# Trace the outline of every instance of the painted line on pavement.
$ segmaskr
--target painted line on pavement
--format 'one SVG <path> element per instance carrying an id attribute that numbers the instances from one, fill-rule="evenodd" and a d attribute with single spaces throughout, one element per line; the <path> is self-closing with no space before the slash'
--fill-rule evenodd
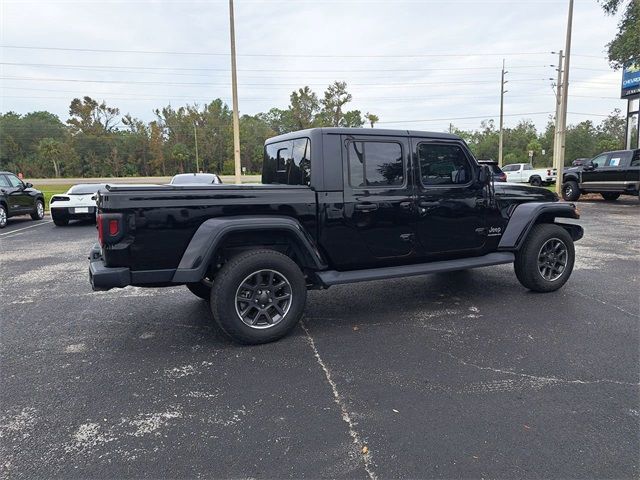
<path id="1" fill-rule="evenodd" d="M 52 223 L 54 221 L 50 220 L 48 221 L 43 222 L 33 225 L 32 225 L 8 232 L 0 234 L 0 237 L 10 236 L 10 235 L 18 233 L 27 229 L 29 229 L 41 226 Z"/>

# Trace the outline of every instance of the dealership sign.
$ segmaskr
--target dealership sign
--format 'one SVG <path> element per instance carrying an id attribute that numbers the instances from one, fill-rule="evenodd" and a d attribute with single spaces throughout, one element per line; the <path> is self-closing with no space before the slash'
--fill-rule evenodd
<path id="1" fill-rule="evenodd" d="M 623 72 L 621 98 L 633 96 L 640 95 L 640 61 L 635 63 L 631 63 L 624 67 Z"/>

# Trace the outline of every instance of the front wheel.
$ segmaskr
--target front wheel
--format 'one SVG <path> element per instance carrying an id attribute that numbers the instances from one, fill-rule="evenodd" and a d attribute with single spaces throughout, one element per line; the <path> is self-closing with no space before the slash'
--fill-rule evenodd
<path id="1" fill-rule="evenodd" d="M 602 192 L 601 195 L 605 201 L 613 201 L 617 200 L 620 196 L 620 193 L 608 192 Z"/>
<path id="2" fill-rule="evenodd" d="M 216 276 L 211 297 L 211 309 L 214 317 L 223 331 L 238 343 L 259 344 L 278 340 L 292 330 L 301 318 L 306 302 L 307 291 L 305 277 L 295 262 L 290 258 L 278 252 L 270 250 L 253 250 L 238 255 L 226 263 Z"/>
<path id="3" fill-rule="evenodd" d="M 35 209 L 33 213 L 31 213 L 31 218 L 34 220 L 42 220 L 44 217 L 45 213 L 44 208 L 44 204 L 41 200 L 37 200 L 36 202 Z"/>
<path id="4" fill-rule="evenodd" d="M 7 224 L 7 221 L 8 217 L 6 209 L 4 205 L 0 204 L 0 229 L 5 228 Z"/>
<path id="5" fill-rule="evenodd" d="M 573 180 L 569 180 L 562 184 L 562 196 L 565 201 L 577 201 L 579 198 L 581 193 L 577 182 Z"/>
<path id="6" fill-rule="evenodd" d="M 565 284 L 572 273 L 575 257 L 575 251 L 572 238 L 564 228 L 554 224 L 538 224 L 533 227 L 520 250 L 516 254 L 514 266 L 517 278 L 524 287 L 537 292 L 549 292 L 557 290 Z"/>

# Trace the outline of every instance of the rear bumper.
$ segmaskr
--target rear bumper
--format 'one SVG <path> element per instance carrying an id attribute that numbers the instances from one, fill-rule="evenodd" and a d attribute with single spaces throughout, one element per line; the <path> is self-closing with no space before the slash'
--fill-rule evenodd
<path id="1" fill-rule="evenodd" d="M 82 208 L 80 207 L 54 207 L 49 210 L 53 219 L 95 219 L 96 213 L 96 207 L 85 207 L 89 211 L 85 212 L 76 212 L 76 208 Z"/>
<path id="2" fill-rule="evenodd" d="M 131 276 L 130 269 L 125 267 L 118 267 L 114 268 L 105 266 L 100 246 L 95 243 L 90 252 L 89 257 L 90 264 L 89 271 L 90 282 L 94 291 L 101 291 L 108 290 L 112 288 L 122 288 L 131 284 Z"/>

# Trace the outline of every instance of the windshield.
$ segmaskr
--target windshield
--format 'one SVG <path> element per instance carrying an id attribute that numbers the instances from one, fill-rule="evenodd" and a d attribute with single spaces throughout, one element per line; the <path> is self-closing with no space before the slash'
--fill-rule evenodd
<path id="1" fill-rule="evenodd" d="M 173 177 L 170 183 L 175 185 L 184 184 L 214 184 L 221 183 L 218 178 L 216 174 L 180 174 Z"/>
<path id="2" fill-rule="evenodd" d="M 106 186 L 106 184 L 82 184 L 76 185 L 71 187 L 67 192 L 68 195 L 72 195 L 93 194 L 97 192 L 97 191 Z"/>

